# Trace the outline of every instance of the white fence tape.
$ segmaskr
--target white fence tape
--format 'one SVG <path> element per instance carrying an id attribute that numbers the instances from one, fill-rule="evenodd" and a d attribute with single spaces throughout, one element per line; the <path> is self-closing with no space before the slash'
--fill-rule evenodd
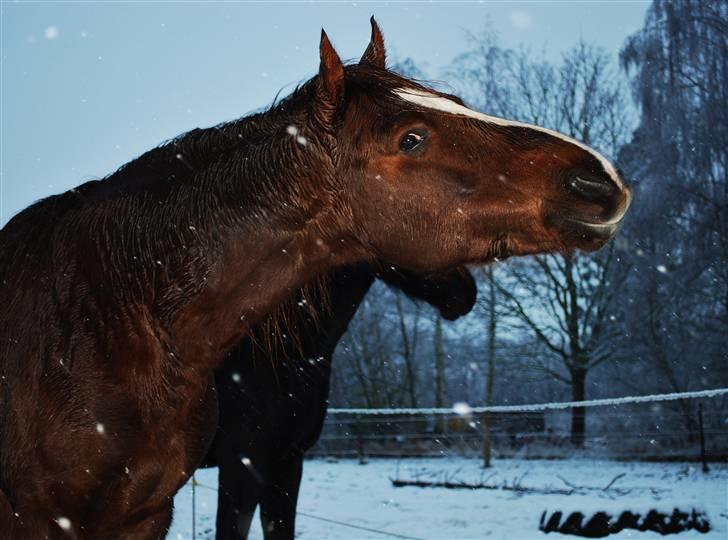
<path id="1" fill-rule="evenodd" d="M 472 407 L 462 402 L 448 408 L 328 408 L 328 414 L 388 415 L 457 415 L 480 414 L 487 412 L 529 412 L 580 407 L 613 406 L 634 403 L 656 402 L 687 399 L 710 398 L 728 394 L 728 387 L 716 389 L 686 392 L 658 394 L 578 401 L 558 402 L 517 405 L 478 406 Z"/>

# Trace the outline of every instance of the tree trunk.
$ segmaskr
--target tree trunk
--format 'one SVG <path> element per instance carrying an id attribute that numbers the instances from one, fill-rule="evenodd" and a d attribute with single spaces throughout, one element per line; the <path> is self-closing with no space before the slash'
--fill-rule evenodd
<path id="1" fill-rule="evenodd" d="M 405 317 L 401 302 L 400 295 L 397 295 L 397 300 L 396 304 L 399 321 L 399 328 L 403 346 L 402 352 L 405 364 L 406 387 L 409 395 L 409 406 L 413 408 L 418 408 L 416 389 L 417 385 L 415 367 L 413 366 L 415 353 L 414 349 L 416 344 L 416 329 L 417 321 L 415 321 L 415 331 L 412 337 L 412 343 L 410 346 L 410 339 L 407 332 L 407 328 L 405 322 Z"/>
<path id="2" fill-rule="evenodd" d="M 583 407 L 573 407 L 571 421 L 571 442 L 576 447 L 582 447 L 585 439 L 585 417 L 586 409 Z M 571 371 L 572 395 L 572 401 L 583 401 L 585 398 L 585 384 L 587 371 L 584 369 L 576 368 Z"/>
<path id="3" fill-rule="evenodd" d="M 495 286 L 492 266 L 488 266 L 487 271 L 487 276 L 489 284 L 489 303 L 488 312 L 489 316 L 488 325 L 487 366 L 487 373 L 485 403 L 486 406 L 491 406 L 493 401 L 494 368 L 495 364 L 496 315 L 495 312 Z M 488 469 L 491 465 L 490 413 L 487 410 L 483 415 L 482 419 L 483 439 L 482 458 L 483 456 L 483 467 Z"/>

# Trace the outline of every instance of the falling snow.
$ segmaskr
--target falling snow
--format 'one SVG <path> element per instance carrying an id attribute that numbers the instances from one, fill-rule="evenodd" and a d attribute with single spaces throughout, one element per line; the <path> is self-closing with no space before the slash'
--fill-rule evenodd
<path id="1" fill-rule="evenodd" d="M 470 405 L 464 402 L 458 402 L 453 405 L 453 412 L 459 415 L 463 416 L 471 414 L 471 409 Z"/>
<path id="2" fill-rule="evenodd" d="M 58 38 L 59 36 L 59 31 L 58 27 L 54 26 L 49 26 L 44 30 L 44 35 L 47 40 L 54 40 Z"/>
<path id="3" fill-rule="evenodd" d="M 71 521 L 66 517 L 61 516 L 56 519 L 56 523 L 58 524 L 60 528 L 67 531 L 71 529 Z"/>

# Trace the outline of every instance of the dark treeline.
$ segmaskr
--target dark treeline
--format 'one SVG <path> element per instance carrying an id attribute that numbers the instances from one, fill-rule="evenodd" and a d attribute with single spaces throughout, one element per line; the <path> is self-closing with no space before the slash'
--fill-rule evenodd
<path id="1" fill-rule="evenodd" d="M 489 321 L 495 315 L 493 403 L 516 403 L 683 391 L 728 386 L 728 29 L 728 2 L 677 1 L 652 3 L 642 29 L 627 38 L 618 59 L 586 41 L 579 41 L 556 62 L 525 49 L 511 50 L 501 47 L 494 32 L 470 36 L 468 49 L 456 58 L 443 78 L 457 83 L 456 89 L 475 109 L 560 130 L 616 158 L 635 191 L 633 206 L 619 237 L 596 255 L 558 255 L 508 261 L 494 267 L 492 296 L 486 271 L 480 272 L 480 299 L 474 314 L 455 324 L 441 322 L 429 307 L 419 306 L 379 285 L 369 294 L 335 356 L 331 406 L 448 406 L 460 400 L 479 405 L 486 401 Z M 606 429 L 645 433 L 662 429 L 682 433 L 687 442 L 697 437 L 697 401 L 674 401 L 643 409 L 651 414 L 630 415 L 628 407 L 619 419 L 575 408 L 562 426 L 576 447 Z M 728 399 L 703 400 L 708 420 L 715 423 L 728 413 Z M 409 59 L 398 66 L 412 76 L 424 76 Z"/>

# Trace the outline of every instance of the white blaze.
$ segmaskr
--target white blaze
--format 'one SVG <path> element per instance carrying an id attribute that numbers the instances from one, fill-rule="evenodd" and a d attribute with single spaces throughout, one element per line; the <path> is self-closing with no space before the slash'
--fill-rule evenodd
<path id="1" fill-rule="evenodd" d="M 553 130 L 522 122 L 508 120 L 475 111 L 457 103 L 445 97 L 419 90 L 402 88 L 394 92 L 399 98 L 422 107 L 437 110 L 448 113 L 472 118 L 495 125 L 507 127 L 517 127 L 530 129 L 541 132 L 575 145 L 593 155 L 601 164 L 605 171 L 622 190 L 624 185 L 613 164 L 601 154 L 588 146 L 568 136 Z"/>

